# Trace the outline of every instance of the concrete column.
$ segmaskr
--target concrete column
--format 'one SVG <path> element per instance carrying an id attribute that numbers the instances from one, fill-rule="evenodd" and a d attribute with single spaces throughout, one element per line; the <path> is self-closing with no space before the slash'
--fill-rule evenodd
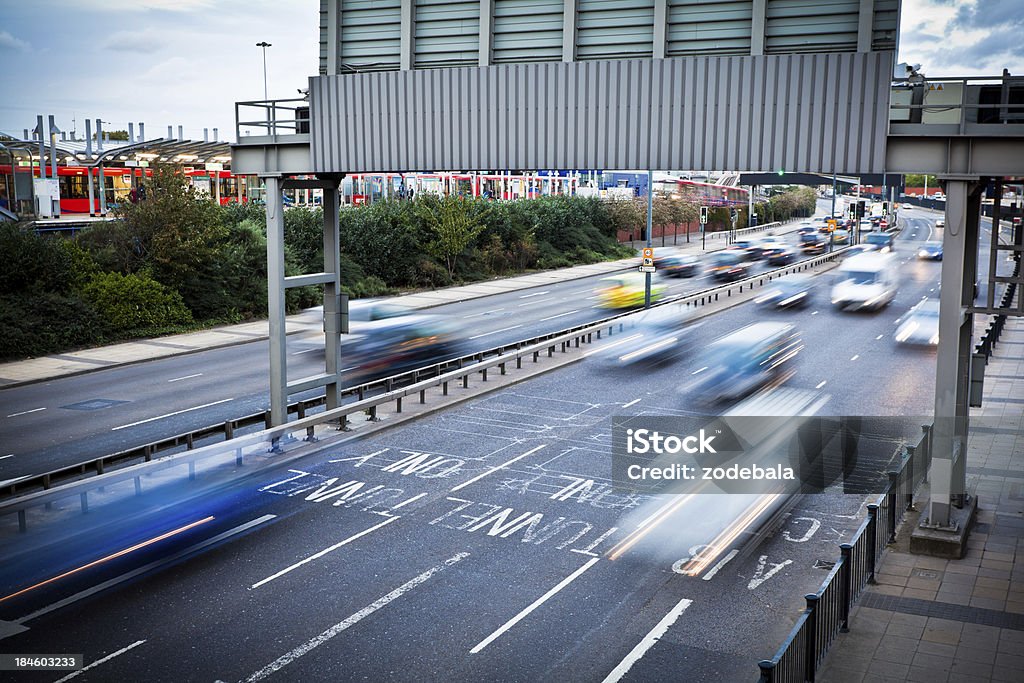
<path id="1" fill-rule="evenodd" d="M 984 186 L 966 179 L 948 179 L 946 183 L 946 208 L 940 293 L 939 344 L 936 363 L 935 421 L 932 432 L 931 496 L 927 523 L 940 527 L 949 527 L 951 498 L 961 502 L 966 489 L 965 470 L 968 418 L 969 374 L 973 317 L 967 310 L 972 301 L 977 257 L 981 191 Z"/>
<path id="2" fill-rule="evenodd" d="M 89 215 L 92 217 L 96 216 L 95 197 L 93 182 L 93 170 L 90 166 L 86 168 L 87 176 L 88 199 L 89 203 Z"/>
<path id="3" fill-rule="evenodd" d="M 287 422 L 287 373 L 286 360 L 284 222 L 284 213 L 282 197 L 282 181 L 280 177 L 269 176 L 264 178 L 267 233 L 268 285 L 268 307 L 270 370 L 271 424 L 277 426 Z"/>
<path id="4" fill-rule="evenodd" d="M 326 406 L 328 410 L 338 407 L 341 402 L 341 385 L 338 380 L 338 373 L 341 366 L 339 317 L 341 273 L 340 266 L 340 242 L 338 209 L 340 201 L 338 183 L 331 188 L 322 189 L 324 264 L 324 272 L 334 274 L 335 280 L 324 285 L 325 346 L 326 361 L 325 372 L 335 377 L 335 381 L 326 385 Z"/>
<path id="5" fill-rule="evenodd" d="M 493 0 L 480 0 L 479 48 L 479 56 L 478 65 L 482 67 L 491 65 L 492 55 L 493 31 Z"/>
<path id="6" fill-rule="evenodd" d="M 98 182 L 99 196 L 99 215 L 104 217 L 107 213 L 107 208 L 105 192 L 105 179 L 104 168 L 101 163 L 98 167 Z"/>

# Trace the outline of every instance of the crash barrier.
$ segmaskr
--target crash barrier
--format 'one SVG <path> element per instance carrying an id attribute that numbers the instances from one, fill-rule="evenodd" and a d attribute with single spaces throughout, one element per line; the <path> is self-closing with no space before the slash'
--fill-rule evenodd
<path id="1" fill-rule="evenodd" d="M 889 481 L 885 492 L 867 507 L 867 516 L 849 542 L 840 544 L 840 555 L 817 592 L 805 596 L 806 606 L 784 643 L 771 659 L 759 662 L 760 675 L 759 683 L 813 683 L 818 668 L 839 632 L 848 632 L 851 610 L 868 584 L 875 583 L 875 573 L 886 546 L 896 541 L 897 530 L 907 511 L 913 510 L 913 496 L 919 486 L 927 480 L 931 457 L 931 426 L 922 426 L 923 434 L 915 445 L 900 446 L 900 466 L 887 473 Z"/>
<path id="2" fill-rule="evenodd" d="M 1006 313 L 993 316 L 975 349 L 975 355 L 984 356 L 986 366 L 1005 326 L 1007 318 Z M 1010 309 L 1016 292 L 1017 282 L 1009 282 L 1003 292 L 1000 302 L 1000 308 Z M 1020 275 L 1021 263 L 1018 258 L 1011 277 L 1016 278 Z"/>
<path id="3" fill-rule="evenodd" d="M 86 481 L 113 474 L 106 470 L 112 465 L 142 460 L 136 467 L 156 463 L 159 453 L 184 446 L 186 451 L 165 455 L 162 459 L 214 452 L 203 450 L 215 447 L 222 451 L 225 443 L 239 449 L 265 440 L 276 450 L 282 437 L 303 430 L 311 440 L 315 426 L 331 422 L 340 429 L 348 428 L 350 416 L 365 412 L 368 420 L 377 420 L 377 406 L 394 402 L 397 413 L 401 413 L 405 399 L 412 397 L 425 404 L 427 390 L 440 387 L 446 397 L 451 383 L 459 382 L 467 389 L 471 376 L 478 375 L 486 382 L 490 371 L 505 375 L 511 366 L 521 370 L 524 359 L 537 363 L 542 353 L 551 358 L 557 348 L 564 352 L 571 346 L 577 347 L 625 329 L 624 318 L 638 311 L 630 310 L 597 321 L 503 345 L 342 390 L 343 398 L 354 399 L 337 408 L 309 414 L 326 403 L 323 396 L 289 404 L 289 412 L 297 414 L 297 420 L 271 429 L 269 411 L 259 413 L 205 427 L 165 439 L 40 474 L 23 477 L 4 484 L 4 491 L 8 497 L 54 490 L 59 482 L 87 477 Z M 803 272 L 842 257 L 846 247 L 838 250 L 727 284 L 671 298 L 652 304 L 652 308 L 675 305 L 696 309 L 751 291 L 786 275 Z M 245 425 L 263 424 L 264 429 L 253 434 L 240 436 L 235 433 Z M 197 441 L 222 435 L 226 441 L 200 447 Z M 0 514 L 12 510 L 7 501 L 0 503 Z M 236 463 L 242 465 L 240 454 Z"/>

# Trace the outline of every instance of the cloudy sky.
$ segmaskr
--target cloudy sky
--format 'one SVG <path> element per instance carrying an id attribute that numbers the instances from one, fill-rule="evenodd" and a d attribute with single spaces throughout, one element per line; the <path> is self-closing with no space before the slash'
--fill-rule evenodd
<path id="1" fill-rule="evenodd" d="M 125 129 L 129 120 L 146 122 L 148 138 L 166 134 L 167 125 L 183 125 L 186 138 L 202 139 L 203 128 L 219 127 L 221 139 L 234 139 L 234 102 L 263 98 L 263 52 L 254 44 L 265 40 L 273 45 L 267 49 L 267 77 L 270 97 L 293 97 L 318 70 L 318 0 L 0 0 L 0 84 L 0 130 L 20 136 L 23 129 L 34 127 L 36 114 L 56 114 L 58 128 L 83 132 L 85 118 L 106 120 L 105 129 Z M 1024 13 L 1021 0 L 904 0 L 899 61 L 921 64 L 927 75 L 997 75 L 1005 67 L 1024 76 Z"/>

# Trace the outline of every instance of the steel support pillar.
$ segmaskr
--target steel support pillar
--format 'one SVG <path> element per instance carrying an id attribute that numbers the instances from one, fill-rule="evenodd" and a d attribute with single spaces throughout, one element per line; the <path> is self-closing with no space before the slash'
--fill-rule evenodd
<path id="1" fill-rule="evenodd" d="M 950 528 L 950 504 L 962 505 L 966 487 L 965 467 L 969 408 L 969 372 L 972 347 L 973 315 L 967 311 L 972 304 L 977 264 L 981 195 L 984 185 L 977 180 L 960 177 L 946 180 L 946 209 L 941 277 L 939 343 L 936 365 L 935 421 L 932 432 L 931 498 L 927 523 L 930 527 Z"/>
<path id="2" fill-rule="evenodd" d="M 278 426 L 287 422 L 287 397 L 286 338 L 286 316 L 284 213 L 282 195 L 282 178 L 275 176 L 264 177 L 267 232 L 267 254 L 268 266 L 267 273 L 270 371 L 271 426 Z"/>
<path id="3" fill-rule="evenodd" d="M 338 407 L 341 402 L 341 386 L 338 380 L 340 365 L 340 342 L 341 338 L 340 319 L 340 292 L 341 274 L 339 222 L 339 183 L 332 187 L 322 189 L 324 265 L 324 273 L 333 273 L 335 281 L 324 283 L 325 354 L 326 358 L 325 374 L 334 376 L 334 381 L 325 385 L 326 406 L 328 410 Z"/>

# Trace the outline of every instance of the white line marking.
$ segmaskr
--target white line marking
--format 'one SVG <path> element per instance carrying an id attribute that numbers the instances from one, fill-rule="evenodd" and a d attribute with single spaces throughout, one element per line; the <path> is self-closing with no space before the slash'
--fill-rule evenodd
<path id="1" fill-rule="evenodd" d="M 814 311 L 810 314 L 813 316 L 813 315 L 817 315 L 818 313 L 818 311 Z"/>
<path id="2" fill-rule="evenodd" d="M 515 325 L 509 327 L 469 337 L 470 340 L 476 339 L 488 336 L 494 334 L 507 331 L 521 327 L 523 325 Z"/>
<path id="3" fill-rule="evenodd" d="M 21 625 L 53 611 L 62 608 L 157 568 L 171 564 L 183 558 L 268 521 L 277 517 L 272 514 L 267 514 L 228 530 L 206 540 L 182 550 L 170 556 L 156 560 L 122 575 L 75 594 L 14 621 Z"/>
<path id="4" fill-rule="evenodd" d="M 389 512 L 398 509 L 427 495 L 427 493 L 421 493 L 399 504 L 389 508 Z"/>
<path id="5" fill-rule="evenodd" d="M 102 664 L 120 655 L 125 653 L 134 648 L 147 642 L 146 640 L 139 640 L 126 647 L 125 647 L 102 658 L 57 680 L 55 683 L 63 683 L 76 677 L 84 672 Z"/>
<path id="6" fill-rule="evenodd" d="M 597 562 L 600 558 L 592 558 L 527 607 L 471 649 L 470 653 L 474 654 L 478 653 L 524 618 L 582 574 Z"/>
<path id="7" fill-rule="evenodd" d="M 540 319 L 540 322 L 546 321 L 565 316 L 579 312 L 579 308 L 574 310 L 570 311 Z"/>
<path id="8" fill-rule="evenodd" d="M 245 683 L 254 683 L 266 678 L 356 624 L 363 619 L 389 604 L 407 592 L 430 579 L 433 575 L 462 560 L 470 555 L 466 552 L 461 552 L 442 563 L 435 566 L 419 575 L 313 638 L 287 653 L 247 678 Z"/>
<path id="9" fill-rule="evenodd" d="M 823 381 L 816 385 L 815 389 L 820 389 L 827 384 L 827 381 Z"/>
<path id="10" fill-rule="evenodd" d="M 111 431 L 115 431 L 154 421 L 188 412 L 205 408 L 234 400 L 233 398 L 229 398 L 177 411 L 163 415 L 112 428 Z"/>
<path id="11" fill-rule="evenodd" d="M 620 680 L 631 668 L 667 631 L 687 608 L 692 604 L 692 600 L 683 598 L 662 619 L 633 649 L 605 679 L 603 683 L 613 683 Z"/>
<path id="12" fill-rule="evenodd" d="M 637 398 L 623 405 L 622 407 L 625 408 L 632 407 L 630 406 L 634 405 L 642 400 L 641 398 Z"/>
<path id="13" fill-rule="evenodd" d="M 190 375 L 176 378 L 167 380 L 168 383 L 171 383 L 187 379 L 198 377 L 203 375 L 203 373 L 197 373 Z"/>
<path id="14" fill-rule="evenodd" d="M 882 339 L 884 335 L 880 334 L 881 335 L 876 336 L 875 340 L 880 340 Z"/>
<path id="15" fill-rule="evenodd" d="M 46 410 L 45 406 L 38 408 L 25 411 L 19 412 L 12 414 L 6 416 L 9 418 L 37 412 Z"/>
<path id="16" fill-rule="evenodd" d="M 739 553 L 739 549 L 733 549 L 723 558 L 706 574 L 701 578 L 706 581 L 707 581 L 712 579 L 716 573 L 730 561 Z"/>
<path id="17" fill-rule="evenodd" d="M 374 531 L 400 518 L 401 517 L 391 517 L 344 540 L 299 561 L 252 585 L 249 590 L 253 590 L 290 572 L 337 549 Z"/>
<path id="18" fill-rule="evenodd" d="M 516 305 L 519 307 L 538 304 L 544 302 L 553 300 L 556 297 L 548 297 L 550 298 L 541 299 L 531 302 L 526 302 Z"/>
<path id="19" fill-rule="evenodd" d="M 2 456 L 0 456 L 0 460 L 6 459 L 14 456 L 14 453 L 13 453 Z"/>
<path id="20" fill-rule="evenodd" d="M 550 290 L 544 290 L 546 291 L 537 292 L 525 295 L 522 295 L 518 297 L 520 298 L 528 298 L 536 296 L 538 296 L 550 293 Z"/>
<path id="21" fill-rule="evenodd" d="M 314 347 L 312 348 L 311 348 L 296 352 L 292 353 L 291 355 L 295 356 L 296 355 L 300 355 L 311 352 L 316 351 L 321 349 Z"/>
<path id="22" fill-rule="evenodd" d="M 696 375 L 708 369 L 708 366 L 704 366 L 695 371 L 690 374 L 695 375 Z"/>
<path id="23" fill-rule="evenodd" d="M 548 444 L 542 444 L 498 466 L 492 468 L 451 489 L 450 492 L 455 492 L 479 480 L 512 464 L 517 461 L 530 455 L 546 447 Z"/>
<path id="24" fill-rule="evenodd" d="M 505 310 L 504 308 L 498 308 L 500 309 L 495 309 L 479 313 L 462 316 L 462 318 L 470 318 L 485 315 L 492 313 L 499 312 Z"/>
<path id="25" fill-rule="evenodd" d="M 859 354 L 855 354 L 850 360 L 852 361 L 856 361 L 859 357 Z"/>

